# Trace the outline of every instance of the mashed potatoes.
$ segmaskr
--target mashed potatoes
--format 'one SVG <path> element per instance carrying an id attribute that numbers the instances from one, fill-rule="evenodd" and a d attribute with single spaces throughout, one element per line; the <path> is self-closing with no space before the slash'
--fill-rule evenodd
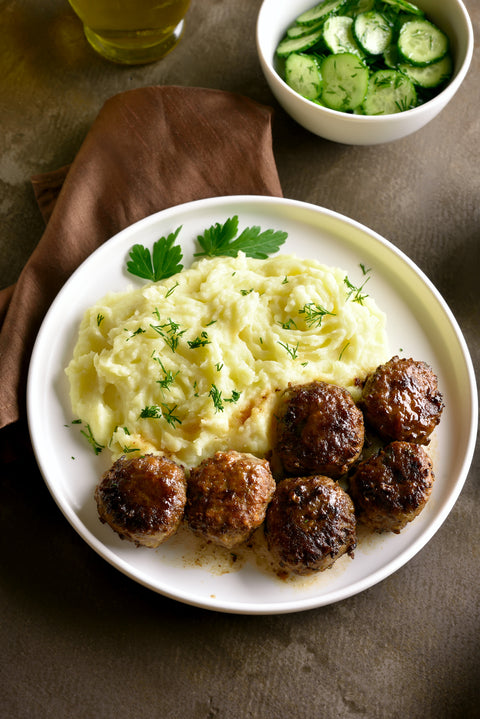
<path id="1" fill-rule="evenodd" d="M 388 357 L 384 315 L 370 297 L 360 298 L 350 284 L 345 271 L 286 254 L 264 260 L 249 259 L 240 253 L 237 258 L 202 259 L 172 278 L 119 294 L 110 293 L 85 313 L 73 357 L 67 369 L 73 412 L 89 426 L 96 442 L 110 449 L 114 458 L 134 450 L 164 454 L 190 467 L 220 449 L 234 449 L 264 456 L 271 445 L 271 421 L 277 393 L 291 383 L 302 383 L 317 379 L 345 386 L 357 400 L 359 391 L 356 382 Z"/>

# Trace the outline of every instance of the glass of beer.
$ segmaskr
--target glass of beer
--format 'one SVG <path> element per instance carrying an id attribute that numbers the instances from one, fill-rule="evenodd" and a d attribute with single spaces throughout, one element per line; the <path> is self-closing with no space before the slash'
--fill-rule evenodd
<path id="1" fill-rule="evenodd" d="M 101 55 L 109 60 L 124 64 L 142 64 L 152 62 L 161 58 L 176 46 L 183 32 L 184 20 L 191 0 L 69 0 L 71 6 L 83 23 L 85 35 L 90 45 Z"/>

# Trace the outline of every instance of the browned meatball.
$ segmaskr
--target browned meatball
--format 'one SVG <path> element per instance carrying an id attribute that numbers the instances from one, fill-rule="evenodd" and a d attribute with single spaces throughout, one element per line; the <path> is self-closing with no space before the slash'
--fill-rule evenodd
<path id="1" fill-rule="evenodd" d="M 265 531 L 269 548 L 280 569 L 302 575 L 307 575 L 327 569 L 341 556 L 346 553 L 352 555 L 356 545 L 356 521 L 353 503 L 348 494 L 333 480 L 324 476 L 312 476 L 304 478 L 287 478 L 279 482 L 273 499 L 267 511 Z"/>
<path id="2" fill-rule="evenodd" d="M 432 491 L 434 476 L 431 460 L 422 446 L 412 443 L 396 441 L 388 445 L 377 455 L 360 464 L 350 479 L 350 491 L 359 520 L 374 531 L 381 532 L 389 531 L 398 533 L 422 511 Z"/>
<path id="3" fill-rule="evenodd" d="M 437 378 L 430 367 L 424 362 L 395 356 L 385 364 L 380 366 L 368 377 L 363 389 L 362 399 L 366 420 L 383 438 L 427 444 L 430 435 L 440 421 L 443 405 L 442 396 L 438 389 Z"/>
<path id="4" fill-rule="evenodd" d="M 115 462 L 109 470 L 105 472 L 95 490 L 95 497 L 101 522 L 106 522 L 123 539 L 130 540 L 136 544 L 156 548 L 176 531 L 183 517 L 186 498 L 186 481 L 184 469 L 171 460 L 161 456 L 147 455 L 139 457 L 128 458 L 123 456 Z"/>
<path id="5" fill-rule="evenodd" d="M 261 525 L 265 517 L 266 508 L 272 497 L 276 486 L 270 470 L 269 463 L 250 454 L 233 451 L 218 452 L 212 457 L 205 460 L 197 467 L 191 470 L 188 482 L 186 511 L 185 516 L 192 530 L 215 543 L 228 548 L 235 547 L 248 539 L 255 529 Z"/>
<path id="6" fill-rule="evenodd" d="M 348 391 L 339 386 L 318 381 L 306 384 L 287 387 L 280 400 L 280 407 L 276 414 L 276 435 L 275 450 L 286 474 L 305 475 L 320 474 L 338 478 L 359 458 L 364 442 L 364 428 L 363 415 L 357 407 Z"/>

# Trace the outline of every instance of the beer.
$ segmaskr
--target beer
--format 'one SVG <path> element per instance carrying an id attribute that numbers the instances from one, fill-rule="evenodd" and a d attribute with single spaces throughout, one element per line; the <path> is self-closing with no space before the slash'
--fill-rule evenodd
<path id="1" fill-rule="evenodd" d="M 184 18 L 188 9 L 190 0 L 69 0 L 72 7 L 83 23 L 86 37 L 91 46 L 104 57 L 115 62 L 130 64 L 137 64 L 151 62 L 162 57 L 177 44 L 183 31 Z"/>

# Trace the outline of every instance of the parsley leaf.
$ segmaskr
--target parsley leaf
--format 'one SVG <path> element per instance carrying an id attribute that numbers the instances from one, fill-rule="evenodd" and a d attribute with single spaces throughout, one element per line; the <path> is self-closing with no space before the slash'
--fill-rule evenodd
<path id="1" fill-rule="evenodd" d="M 195 256 L 215 256 L 219 253 L 217 248 L 226 247 L 234 238 L 238 231 L 238 216 L 230 217 L 222 226 L 218 223 L 205 230 L 203 235 L 196 237 L 204 252 L 197 252 Z"/>
<path id="2" fill-rule="evenodd" d="M 226 220 L 223 225 L 217 223 L 209 228 L 201 235 L 196 238 L 203 251 L 195 253 L 195 256 L 225 256 L 236 257 L 240 250 L 248 256 L 257 259 L 266 259 L 269 255 L 278 251 L 280 246 L 284 243 L 287 237 L 287 233 L 283 231 L 276 231 L 272 229 L 262 231 L 260 227 L 254 226 L 244 229 L 238 237 L 238 216 L 236 215 Z"/>
<path id="3" fill-rule="evenodd" d="M 172 233 L 165 237 L 160 238 L 154 243 L 152 254 L 148 248 L 138 244 L 134 245 L 129 252 L 130 261 L 127 262 L 127 270 L 132 274 L 145 279 L 155 282 L 169 277 L 181 271 L 184 267 L 180 263 L 182 259 L 183 255 L 180 245 L 175 245 L 175 241 L 180 231 L 182 226 L 180 226 Z"/>

